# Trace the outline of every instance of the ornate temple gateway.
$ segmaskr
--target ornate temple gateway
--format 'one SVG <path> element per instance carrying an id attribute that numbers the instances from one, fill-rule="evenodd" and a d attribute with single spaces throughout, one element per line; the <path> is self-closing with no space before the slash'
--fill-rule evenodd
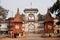
<path id="1" fill-rule="evenodd" d="M 25 9 L 24 10 L 25 16 L 24 17 L 25 21 L 24 19 L 24 24 L 23 24 L 25 27 L 24 31 L 27 32 L 33 32 L 31 33 L 36 32 L 37 32 L 38 22 L 37 23 L 38 19 L 38 15 L 37 17 L 38 13 L 38 9 L 37 8 L 33 8 L 29 9 L 27 8 Z"/>

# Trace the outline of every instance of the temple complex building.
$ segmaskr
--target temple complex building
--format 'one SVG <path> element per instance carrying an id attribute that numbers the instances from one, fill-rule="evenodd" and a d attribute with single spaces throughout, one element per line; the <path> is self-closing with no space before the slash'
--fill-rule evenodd
<path id="1" fill-rule="evenodd" d="M 29 8 L 31 9 L 27 8 L 25 9 L 24 10 L 24 15 L 25 13 L 24 20 L 24 24 L 23 25 L 25 26 L 25 30 L 24 28 L 25 32 L 29 32 L 33 33 L 38 31 L 38 16 L 37 16 L 39 12 L 40 11 L 36 8 Z"/>

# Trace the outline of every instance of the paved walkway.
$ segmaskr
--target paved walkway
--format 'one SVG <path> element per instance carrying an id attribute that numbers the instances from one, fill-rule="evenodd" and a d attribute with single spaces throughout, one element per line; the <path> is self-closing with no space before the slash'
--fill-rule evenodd
<path id="1" fill-rule="evenodd" d="M 45 38 L 39 37 L 42 35 L 38 34 L 28 33 L 30 34 L 25 34 L 27 35 L 23 38 L 6 38 L 8 37 L 2 38 L 1 36 L 0 40 L 60 40 L 60 38 Z"/>

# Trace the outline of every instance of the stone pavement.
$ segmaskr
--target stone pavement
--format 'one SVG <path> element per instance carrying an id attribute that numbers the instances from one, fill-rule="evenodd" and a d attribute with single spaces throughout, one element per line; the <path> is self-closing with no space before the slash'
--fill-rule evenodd
<path id="1" fill-rule="evenodd" d="M 23 38 L 8 38 L 6 37 L 2 38 L 1 36 L 0 40 L 60 40 L 60 38 L 50 38 L 52 37 L 45 38 L 39 37 L 42 35 L 38 34 L 28 33 L 30 34 L 25 34 L 27 35 Z"/>

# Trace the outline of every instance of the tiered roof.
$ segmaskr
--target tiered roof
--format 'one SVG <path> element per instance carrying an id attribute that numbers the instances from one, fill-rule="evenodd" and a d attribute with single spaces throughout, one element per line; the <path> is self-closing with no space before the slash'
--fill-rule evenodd
<path id="1" fill-rule="evenodd" d="M 22 16 L 20 14 L 19 9 L 18 7 L 17 12 L 14 18 L 14 22 L 22 22 Z"/>
<path id="2" fill-rule="evenodd" d="M 48 8 L 47 14 L 45 16 L 45 22 L 53 21 L 53 18 L 50 13 L 50 10 Z"/>

